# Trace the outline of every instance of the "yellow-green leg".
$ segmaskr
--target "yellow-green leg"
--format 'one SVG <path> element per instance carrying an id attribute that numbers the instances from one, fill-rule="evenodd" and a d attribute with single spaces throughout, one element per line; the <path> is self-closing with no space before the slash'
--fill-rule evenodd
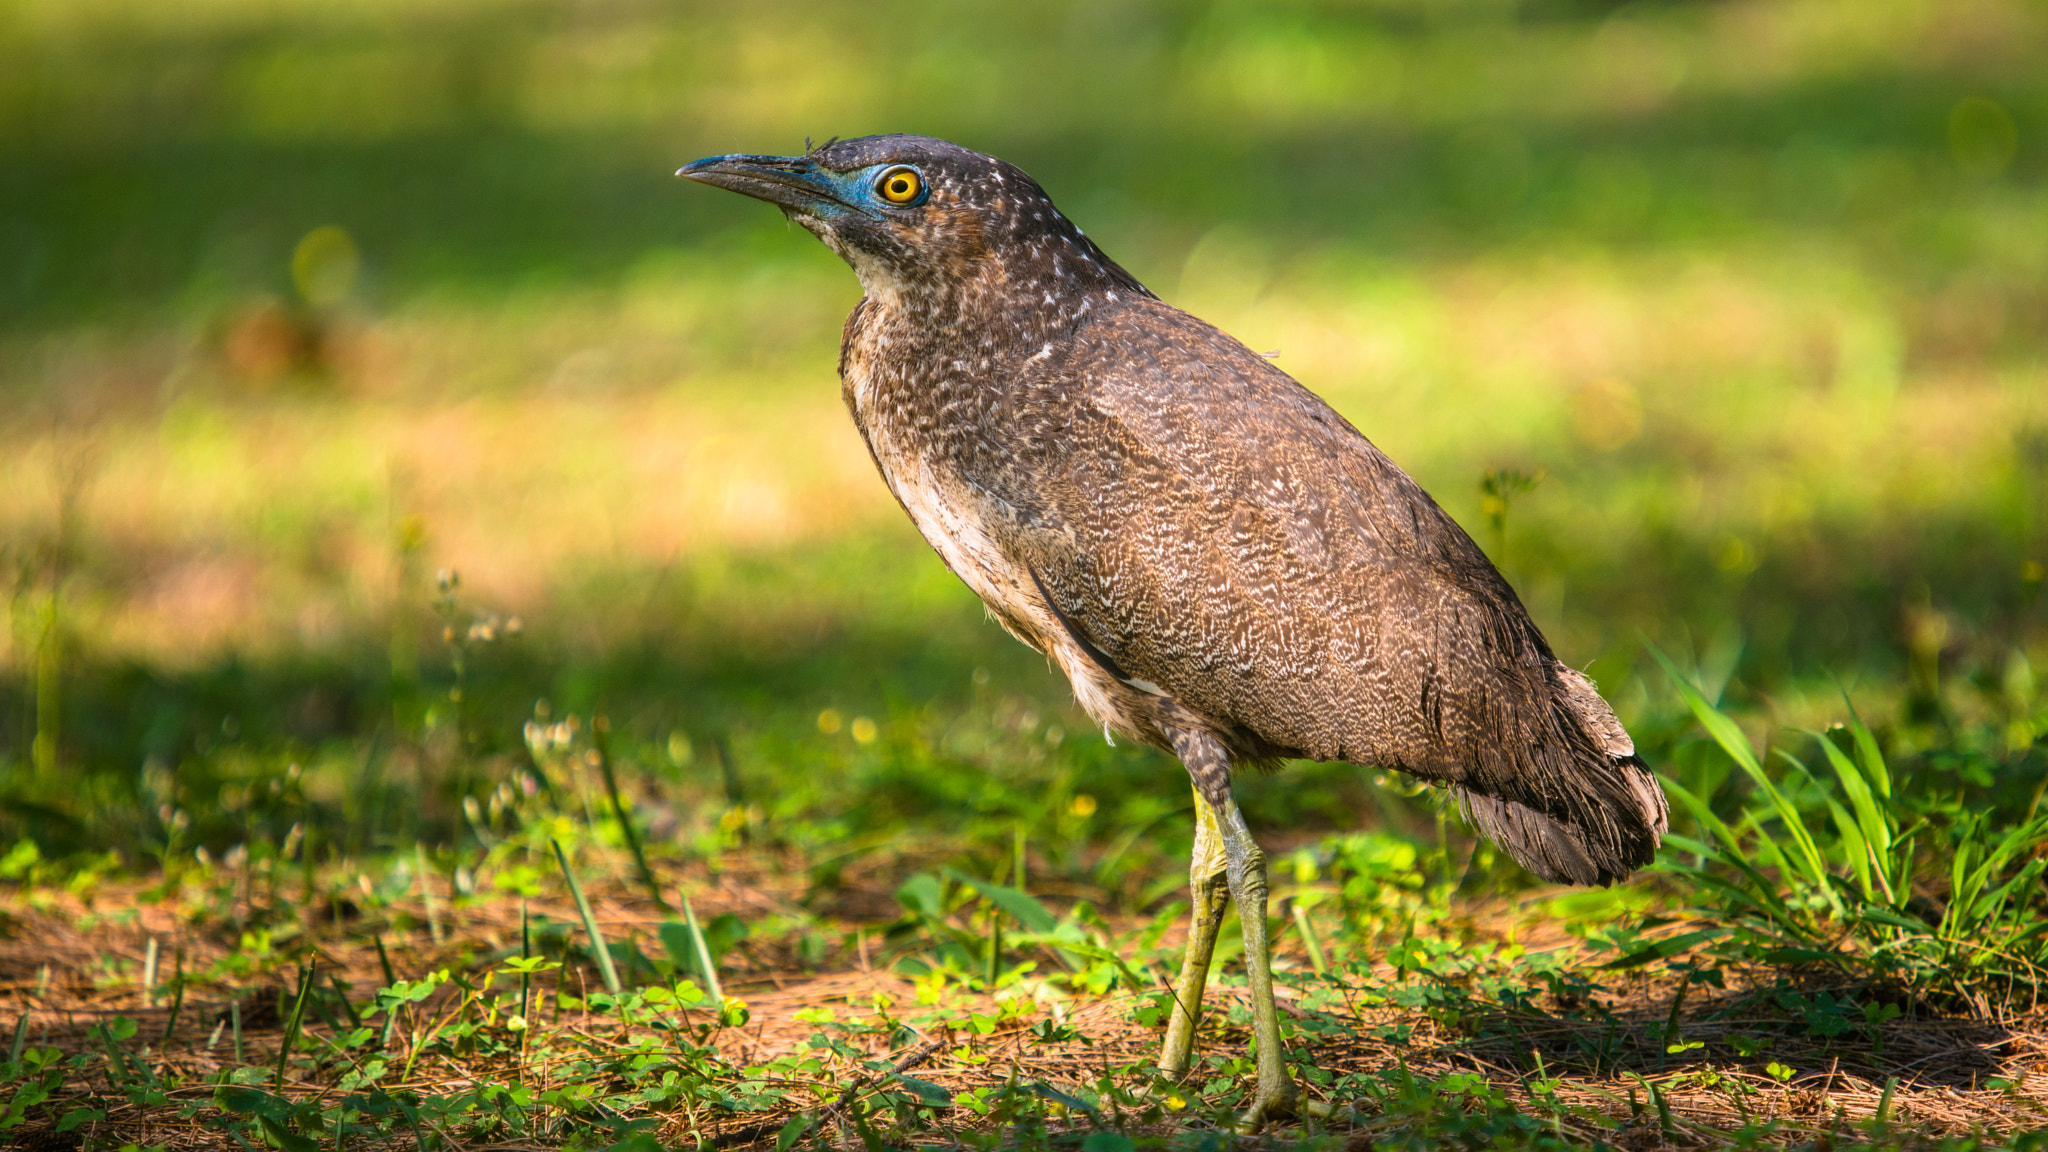
<path id="1" fill-rule="evenodd" d="M 1193 918 L 1180 977 L 1173 990 L 1174 999 L 1159 1068 L 1166 1077 L 1179 1078 L 1191 1067 L 1193 1044 L 1217 934 L 1229 899 L 1224 848 L 1215 811 L 1195 789 L 1196 829 L 1190 872 Z"/>
<path id="2" fill-rule="evenodd" d="M 1273 989 L 1266 925 L 1268 890 L 1264 854 L 1250 833 L 1230 792 L 1228 752 L 1214 736 L 1202 732 L 1168 731 L 1176 750 L 1194 782 L 1197 817 L 1196 843 L 1191 872 L 1196 920 L 1192 931 L 1160 1067 L 1170 1075 L 1183 1073 L 1190 1063 L 1193 1034 L 1224 900 L 1214 891 L 1215 857 L 1220 846 L 1223 876 L 1231 899 L 1236 902 L 1243 930 L 1245 962 L 1250 985 L 1258 1084 L 1252 1105 L 1240 1118 L 1240 1126 L 1251 1131 L 1270 1119 L 1296 1114 L 1299 1095 L 1286 1070 Z"/>
<path id="3" fill-rule="evenodd" d="M 1293 1116 L 1297 1113 L 1298 1093 L 1286 1071 L 1271 972 L 1267 923 L 1268 885 L 1264 854 L 1252 837 L 1234 801 L 1229 801 L 1219 814 L 1227 863 L 1226 868 L 1231 894 L 1236 903 L 1242 927 L 1247 976 L 1250 986 L 1258 1085 L 1252 1106 L 1240 1118 L 1240 1127 L 1253 1131 L 1269 1119 Z"/>

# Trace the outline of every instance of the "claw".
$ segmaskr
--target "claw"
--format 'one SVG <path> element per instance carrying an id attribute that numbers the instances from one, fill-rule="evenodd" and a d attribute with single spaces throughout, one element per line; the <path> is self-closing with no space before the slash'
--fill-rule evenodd
<path id="1" fill-rule="evenodd" d="M 1339 1108 L 1330 1102 L 1317 1100 L 1300 1101 L 1291 1093 L 1280 1101 L 1256 1101 L 1252 1107 L 1237 1118 L 1234 1130 L 1241 1135 L 1256 1134 L 1267 1122 L 1288 1119 L 1309 1119 L 1328 1122 L 1339 1114 Z"/>
<path id="2" fill-rule="evenodd" d="M 1304 1108 L 1294 1084 L 1284 1081 L 1282 1091 L 1270 1092 L 1263 1089 L 1257 1095 L 1251 1107 L 1237 1118 L 1236 1131 L 1243 1136 L 1257 1133 L 1267 1122 L 1299 1117 L 1304 1111 L 1314 1116 L 1318 1102 L 1311 1102 Z M 1322 1107 L 1325 1117 L 1329 1113 L 1326 1103 Z"/>

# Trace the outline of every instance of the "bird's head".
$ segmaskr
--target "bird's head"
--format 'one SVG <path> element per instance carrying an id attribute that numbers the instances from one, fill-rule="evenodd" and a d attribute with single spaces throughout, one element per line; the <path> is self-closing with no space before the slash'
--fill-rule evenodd
<path id="1" fill-rule="evenodd" d="M 1012 291 L 1118 287 L 1149 295 L 1065 218 L 1031 177 L 1008 163 L 938 139 L 909 135 L 888 135 L 830 142 L 795 157 L 739 154 L 706 158 L 682 167 L 676 175 L 768 201 L 817 236 L 854 268 L 869 296 L 885 299 L 951 294 L 968 285 L 1006 284 Z"/>

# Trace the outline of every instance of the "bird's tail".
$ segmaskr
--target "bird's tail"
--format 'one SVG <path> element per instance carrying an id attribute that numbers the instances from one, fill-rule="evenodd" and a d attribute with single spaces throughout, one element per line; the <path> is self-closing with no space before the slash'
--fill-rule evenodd
<path id="1" fill-rule="evenodd" d="M 1459 800 L 1472 824 L 1532 872 L 1546 880 L 1584 885 L 1609 885 L 1650 863 L 1668 827 L 1668 803 L 1657 780 L 1634 751 L 1633 742 L 1589 680 L 1561 663 L 1556 669 L 1562 690 L 1559 719 L 1581 731 L 1592 747 L 1585 747 L 1568 782 L 1572 803 L 1547 811 L 1510 799 L 1460 789 Z"/>

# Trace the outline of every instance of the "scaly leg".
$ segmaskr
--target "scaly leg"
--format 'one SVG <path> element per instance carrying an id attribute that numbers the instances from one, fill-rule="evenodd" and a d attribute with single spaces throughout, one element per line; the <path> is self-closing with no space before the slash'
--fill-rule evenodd
<path id="1" fill-rule="evenodd" d="M 1216 738 L 1205 733 L 1168 730 L 1176 751 L 1193 779 L 1198 796 L 1198 861 L 1203 810 L 1207 808 L 1221 836 L 1229 894 L 1236 902 L 1243 931 L 1244 953 L 1251 993 L 1258 1083 L 1252 1107 L 1240 1117 L 1240 1126 L 1251 1131 L 1270 1119 L 1294 1115 L 1298 1110 L 1298 1093 L 1286 1070 L 1272 983 L 1266 920 L 1268 889 L 1264 853 L 1250 833 L 1230 791 L 1228 752 Z M 1206 970 L 1208 948 L 1204 949 L 1202 968 Z"/>
<path id="2" fill-rule="evenodd" d="M 1252 1107 L 1240 1117 L 1241 1129 L 1254 1131 L 1267 1120 L 1297 1114 L 1299 1095 L 1286 1069 L 1271 975 L 1267 921 L 1268 882 L 1263 852 L 1251 835 L 1236 804 L 1228 798 L 1220 813 L 1230 891 L 1236 902 L 1243 931 L 1244 952 L 1251 991 L 1258 1083 Z"/>
<path id="3" fill-rule="evenodd" d="M 1160 1070 L 1165 1076 L 1176 1079 L 1185 1074 L 1191 1065 L 1192 1049 L 1218 929 L 1228 901 L 1225 851 L 1216 813 L 1199 788 L 1195 789 L 1196 827 L 1190 872 L 1193 917 L 1180 979 L 1173 990 L 1175 998 L 1160 1060 Z"/>

